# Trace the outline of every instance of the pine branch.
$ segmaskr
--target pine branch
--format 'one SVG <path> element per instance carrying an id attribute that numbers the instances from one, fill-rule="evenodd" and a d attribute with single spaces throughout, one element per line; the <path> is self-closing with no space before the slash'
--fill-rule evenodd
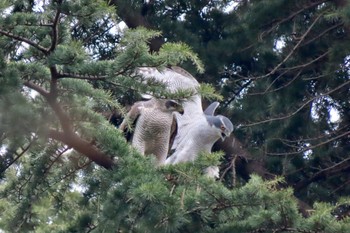
<path id="1" fill-rule="evenodd" d="M 270 90 L 274 83 L 277 81 L 287 73 L 289 72 L 287 71 L 285 71 L 273 80 L 266 89 L 262 92 L 248 93 L 247 95 L 253 96 L 256 95 L 264 95 L 266 94 L 275 92 L 287 87 L 293 83 L 300 75 L 302 71 L 301 69 L 293 78 L 292 80 L 281 86 L 277 88 Z"/>
<path id="2" fill-rule="evenodd" d="M 74 132 L 73 127 L 71 120 L 51 93 L 48 92 L 41 87 L 27 80 L 24 85 L 36 91 L 44 97 L 56 115 L 59 120 L 61 126 L 64 132 L 60 132 L 51 130 L 49 132 L 49 137 L 53 139 L 57 140 L 66 144 L 87 157 L 98 164 L 108 169 L 111 169 L 114 163 L 110 157 L 99 150 L 94 146 L 90 143 L 80 137 Z"/>
<path id="3" fill-rule="evenodd" d="M 66 78 L 70 78 L 86 80 L 95 80 L 93 81 L 101 80 L 105 80 L 108 76 L 106 75 L 98 76 L 84 75 L 72 73 L 59 73 L 57 77 L 59 79 Z"/>
<path id="4" fill-rule="evenodd" d="M 279 70 L 284 70 L 281 74 L 276 77 L 265 90 L 261 92 L 250 93 L 246 94 L 252 96 L 259 95 L 264 95 L 266 94 L 275 92 L 285 88 L 292 84 L 301 74 L 303 70 L 303 69 L 321 59 L 330 53 L 330 51 L 327 51 L 309 62 L 299 65 L 291 67 L 286 68 L 282 68 Z M 282 77 L 289 72 L 295 69 L 300 69 L 296 75 L 294 76 L 292 80 L 281 86 L 277 88 L 270 90 L 270 89 L 277 80 Z"/>
<path id="5" fill-rule="evenodd" d="M 67 152 L 70 148 L 69 146 L 65 147 L 62 151 L 59 151 L 58 155 L 56 150 L 56 154 L 55 152 L 53 156 L 55 156 L 53 160 L 50 160 L 50 164 L 49 162 L 45 168 L 45 171 L 43 171 L 43 175 L 47 173 L 47 172 L 51 170 L 52 166 L 58 161 L 59 161 L 59 160 L 63 153 Z"/>
<path id="6" fill-rule="evenodd" d="M 264 37 L 268 35 L 281 24 L 286 22 L 292 19 L 298 15 L 299 14 L 303 12 L 319 5 L 328 1 L 330 0 L 320 0 L 322 1 L 317 1 L 305 6 L 302 8 L 296 11 L 293 11 L 293 13 L 285 18 L 282 19 L 276 22 L 275 25 L 270 28 L 270 29 L 263 32 L 259 35 L 259 39 L 260 41 L 263 40 Z M 255 42 L 239 50 L 239 52 L 243 52 L 255 46 L 258 42 Z"/>
<path id="7" fill-rule="evenodd" d="M 63 132 L 54 131 L 50 131 L 49 134 L 50 137 L 66 144 L 87 157 L 98 164 L 108 169 L 111 169 L 113 165 L 113 160 L 90 143 L 80 137 L 74 132 L 72 123 L 70 118 L 64 111 L 61 106 L 57 101 L 56 98 L 51 98 L 52 96 L 51 94 L 46 100 L 51 107 L 54 112 L 59 120 L 61 126 L 63 130 Z"/>
<path id="8" fill-rule="evenodd" d="M 311 30 L 321 17 L 323 15 L 321 14 L 316 17 L 316 18 L 310 26 L 302 36 L 301 36 L 299 41 L 298 42 L 287 55 L 279 64 L 272 69 L 269 73 L 259 77 L 253 78 L 255 79 L 259 79 L 267 77 L 275 73 L 285 62 L 289 60 L 289 59 L 299 47 L 306 37 L 310 32 Z"/>
<path id="9" fill-rule="evenodd" d="M 238 74 L 234 74 L 237 76 L 242 80 L 250 79 L 248 80 L 254 79 L 254 80 L 268 77 L 273 74 L 279 70 L 281 66 L 287 62 L 292 55 L 297 49 L 306 45 L 321 37 L 328 32 L 344 24 L 345 23 L 340 23 L 332 26 L 325 30 L 321 33 L 317 33 L 317 36 L 309 40 L 304 43 L 300 43 L 304 41 L 306 36 L 308 35 L 315 24 L 320 18 L 323 14 L 319 14 L 310 26 L 302 36 L 298 38 L 298 43 L 296 44 L 285 58 L 267 74 L 255 77 L 248 77 L 242 76 Z M 306 67 L 329 54 L 329 50 L 318 57 L 307 63 L 297 66 L 286 68 L 282 68 L 283 70 L 287 69 L 288 70 L 296 69 Z M 293 17 L 289 17 L 277 23 L 276 27 L 281 23 L 286 21 L 294 17 L 298 14 L 305 10 L 315 6 L 326 1 L 320 1 L 322 2 L 317 2 L 312 4 L 306 8 L 303 9 L 291 15 Z M 270 32 L 274 29 L 272 29 L 268 31 Z"/>
<path id="10" fill-rule="evenodd" d="M 35 48 L 45 54 L 48 54 L 49 50 L 47 48 L 43 47 L 36 43 L 26 38 L 19 36 L 17 36 L 0 28 L 0 34 L 16 40 L 19 41 L 26 43 L 31 46 Z"/>
<path id="11" fill-rule="evenodd" d="M 293 70 L 303 68 L 305 68 L 320 60 L 325 57 L 331 52 L 329 51 L 327 51 L 325 52 L 314 59 L 310 61 L 309 62 L 294 66 L 286 68 L 282 68 L 279 70 Z"/>
<path id="12" fill-rule="evenodd" d="M 58 0 L 60 1 L 57 1 L 58 7 L 57 5 L 57 10 L 55 16 L 53 20 L 52 29 L 52 39 L 51 46 L 49 50 L 49 52 L 50 52 L 54 51 L 57 45 L 58 39 L 58 26 L 61 12 L 61 8 L 62 0 Z"/>
<path id="13" fill-rule="evenodd" d="M 348 187 L 350 184 L 350 179 L 349 179 L 345 182 L 344 182 L 339 186 L 333 189 L 333 191 L 329 194 L 332 195 L 334 194 L 345 187 Z"/>
<path id="14" fill-rule="evenodd" d="M 73 127 L 70 122 L 70 118 L 66 115 L 61 107 L 58 103 L 55 97 L 56 93 L 57 92 L 52 90 L 56 90 L 56 87 L 52 87 L 56 85 L 57 84 L 53 81 L 51 82 L 51 91 L 49 92 L 44 89 L 40 86 L 30 81 L 26 81 L 25 83 L 24 81 L 24 85 L 36 91 L 43 96 L 56 114 L 61 124 L 62 128 L 65 132 L 73 132 Z"/>
<path id="15" fill-rule="evenodd" d="M 55 180 L 57 181 L 51 184 L 50 185 L 47 189 L 43 190 L 42 193 L 44 193 L 50 189 L 51 187 L 52 186 L 59 183 L 64 180 L 76 173 L 78 171 L 86 167 L 91 164 L 92 160 L 89 160 L 89 161 L 85 163 L 80 166 L 76 167 L 75 169 L 70 171 L 61 178 L 57 180 Z"/>
<path id="16" fill-rule="evenodd" d="M 222 181 L 223 181 L 223 180 L 225 176 L 229 171 L 230 170 L 232 170 L 232 178 L 231 183 L 232 181 L 232 186 L 235 187 L 236 185 L 236 160 L 238 156 L 236 155 L 232 155 L 231 161 L 229 163 L 229 167 L 228 165 L 222 173 L 222 175 L 221 175 L 219 180 Z"/>
<path id="17" fill-rule="evenodd" d="M 248 87 L 252 82 L 252 80 L 248 80 L 247 82 L 240 86 L 240 89 L 234 92 L 234 94 L 228 101 L 227 100 L 223 106 L 223 108 L 225 108 L 233 101 L 234 101 L 236 97 L 240 95 L 240 93 Z"/>
<path id="18" fill-rule="evenodd" d="M 47 101 L 59 120 L 61 126 L 64 132 L 68 134 L 73 134 L 74 130 L 73 131 L 73 126 L 69 117 L 64 111 L 59 103 L 55 99 L 47 98 Z"/>
<path id="19" fill-rule="evenodd" d="M 327 33 L 334 29 L 343 25 L 345 24 L 342 22 L 337 24 L 336 24 L 328 28 L 322 32 L 321 33 L 317 33 L 317 36 L 311 39 L 300 45 L 300 47 L 302 47 L 311 43 L 316 40 L 320 38 Z"/>
<path id="20" fill-rule="evenodd" d="M 314 149 L 323 145 L 325 145 L 333 141 L 346 136 L 350 134 L 350 131 L 347 131 L 343 133 L 329 139 L 325 141 L 318 143 L 318 144 L 306 147 L 304 149 L 294 152 L 275 153 L 273 152 L 266 152 L 267 155 L 275 156 L 279 156 L 292 155 L 299 154 L 307 151 L 310 150 Z M 295 145 L 295 148 L 299 148 L 301 147 L 296 147 Z"/>
<path id="21" fill-rule="evenodd" d="M 346 86 L 350 84 L 350 81 L 348 81 L 327 92 L 323 94 L 318 95 L 306 101 L 299 107 L 295 111 L 288 114 L 280 117 L 276 117 L 260 121 L 252 123 L 244 124 L 242 124 L 242 127 L 248 127 L 257 125 L 274 121 L 282 120 L 287 119 L 295 115 L 299 112 L 306 106 L 313 102 L 314 100 L 325 97 Z"/>
<path id="22" fill-rule="evenodd" d="M 49 92 L 44 89 L 40 86 L 30 81 L 27 81 L 22 84 L 33 90 L 37 92 L 45 98 L 48 98 L 50 94 Z"/>
<path id="23" fill-rule="evenodd" d="M 327 178 L 329 176 L 342 172 L 347 173 L 350 168 L 350 158 L 348 158 L 336 164 L 335 164 L 332 166 L 326 168 L 316 173 L 309 178 L 304 179 L 294 185 L 293 186 L 295 190 L 300 190 L 304 188 L 310 184 L 311 183 L 323 178 Z"/>
<path id="24" fill-rule="evenodd" d="M 116 26 L 114 25 L 110 25 L 109 27 L 105 26 L 107 27 L 103 30 L 101 31 L 96 31 L 89 36 L 83 40 L 82 40 L 84 44 L 88 43 L 90 40 L 96 36 L 99 36 L 104 35 L 108 32 L 114 27 Z M 73 30 L 75 26 L 73 27 L 72 27 L 71 31 Z"/>
<path id="25" fill-rule="evenodd" d="M 113 167 L 114 163 L 112 159 L 104 153 L 89 142 L 85 140 L 80 137 L 75 133 L 71 132 L 62 132 L 54 130 L 49 130 L 48 135 L 51 138 L 59 141 L 71 147 L 78 152 L 84 155 L 97 164 L 107 169 L 111 169 Z"/>
<path id="26" fill-rule="evenodd" d="M 342 127 L 337 129 L 337 130 L 325 133 L 320 135 L 316 137 L 310 138 L 302 138 L 294 140 L 287 139 L 281 138 L 269 138 L 270 141 L 275 140 L 281 141 L 283 144 L 288 146 L 293 147 L 291 144 L 295 143 L 299 143 L 301 141 L 305 142 L 309 142 L 319 140 L 326 138 L 328 138 L 331 134 L 335 135 L 342 131 L 344 129 L 345 129 L 350 126 L 348 123 L 347 125 L 346 125 Z"/>
<path id="27" fill-rule="evenodd" d="M 327 0 L 320 0 L 322 1 L 317 1 L 305 6 L 302 8 L 296 11 L 295 11 L 287 17 L 280 20 L 272 27 L 268 30 L 261 33 L 259 37 L 260 40 L 264 39 L 262 38 L 269 34 L 281 24 L 282 24 L 292 19 L 299 14 L 309 9 L 317 6 L 323 3 L 329 1 Z"/>
<path id="28" fill-rule="evenodd" d="M 48 100 L 55 101 L 55 100 L 57 97 L 58 92 L 57 89 L 57 83 L 58 81 L 59 73 L 56 66 L 52 66 L 48 69 L 50 69 L 51 76 L 50 87 L 50 94 L 49 98 L 46 99 Z"/>
<path id="29" fill-rule="evenodd" d="M 149 23 L 143 10 L 144 9 L 133 9 L 131 4 L 130 3 L 126 1 L 114 0 L 109 0 L 109 5 L 116 6 L 118 15 L 126 24 L 129 28 L 146 27 L 144 28 L 152 29 L 152 25 Z M 159 50 L 165 42 L 163 37 L 161 36 L 156 36 L 158 37 L 151 38 L 148 44 L 151 52 L 155 52 L 159 51 Z M 148 5 L 153 3 L 150 3 L 144 2 L 144 7 L 148 7 Z"/>
<path id="30" fill-rule="evenodd" d="M 15 158 L 2 169 L 0 170 L 0 174 L 4 173 L 8 168 L 24 155 L 29 149 L 34 141 L 34 139 L 32 142 L 31 140 L 27 146 L 23 148 L 24 147 L 21 147 L 22 151 L 18 154 L 16 151 L 13 153 L 17 155 L 16 158 Z"/>

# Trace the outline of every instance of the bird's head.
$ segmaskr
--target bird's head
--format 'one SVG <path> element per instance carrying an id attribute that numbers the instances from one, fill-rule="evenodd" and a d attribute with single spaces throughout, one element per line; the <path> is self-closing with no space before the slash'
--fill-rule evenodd
<path id="1" fill-rule="evenodd" d="M 216 128 L 220 134 L 221 139 L 223 140 L 231 134 L 233 130 L 233 125 L 231 121 L 226 117 L 221 115 L 216 115 L 218 116 L 206 116 L 208 122 L 211 126 Z"/>
<path id="2" fill-rule="evenodd" d="M 167 100 L 165 103 L 166 109 L 169 111 L 175 111 L 180 113 L 181 114 L 185 113 L 184 112 L 184 109 L 181 103 L 178 102 L 174 100 Z"/>
<path id="3" fill-rule="evenodd" d="M 230 135 L 233 131 L 233 125 L 231 121 L 226 117 L 221 115 L 216 116 L 219 117 L 221 121 L 220 130 L 221 128 L 221 139 L 224 141 L 225 138 L 230 136 Z"/>

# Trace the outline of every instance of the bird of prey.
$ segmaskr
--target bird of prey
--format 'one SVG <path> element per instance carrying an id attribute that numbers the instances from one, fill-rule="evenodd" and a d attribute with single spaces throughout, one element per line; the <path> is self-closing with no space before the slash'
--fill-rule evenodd
<path id="1" fill-rule="evenodd" d="M 129 121 L 134 125 L 134 129 L 132 139 L 132 146 L 136 148 L 141 154 L 146 155 L 152 154 L 156 156 L 157 165 L 160 165 L 164 163 L 168 154 L 169 148 L 169 143 L 171 136 L 175 131 L 174 123 L 175 119 L 174 112 L 183 113 L 183 107 L 177 102 L 173 100 L 159 99 L 153 98 L 147 101 L 141 101 L 134 103 L 127 115 L 119 127 L 122 131 L 126 131 Z"/>
<path id="2" fill-rule="evenodd" d="M 210 153 L 213 145 L 217 140 L 221 138 L 223 140 L 230 135 L 233 130 L 233 125 L 229 119 L 225 116 L 219 115 L 214 116 L 214 110 L 218 107 L 219 103 L 214 101 L 201 115 L 197 115 L 196 118 L 191 125 L 190 133 L 182 135 L 182 137 L 178 139 L 175 152 L 166 160 L 166 164 L 175 164 L 180 162 L 193 161 L 196 159 L 197 155 L 203 152 Z"/>
<path id="3" fill-rule="evenodd" d="M 204 112 L 202 108 L 201 97 L 198 92 L 199 84 L 197 80 L 190 74 L 181 68 L 177 67 L 165 68 L 161 70 L 149 67 L 142 67 L 137 70 L 138 73 L 144 77 L 156 80 L 164 83 L 169 92 L 175 92 L 181 90 L 188 90 L 194 93 L 192 97 L 182 102 L 184 112 L 182 115 L 175 113 L 177 121 L 177 133 L 173 144 L 170 148 L 174 151 L 166 161 L 166 164 L 173 164 L 190 161 L 194 161 L 201 152 L 205 152 L 210 153 L 213 145 L 220 137 L 223 139 L 231 134 L 233 130 L 233 126 L 231 122 L 227 117 L 220 115 L 214 116 L 214 112 L 219 104 L 218 102 L 212 103 Z"/>

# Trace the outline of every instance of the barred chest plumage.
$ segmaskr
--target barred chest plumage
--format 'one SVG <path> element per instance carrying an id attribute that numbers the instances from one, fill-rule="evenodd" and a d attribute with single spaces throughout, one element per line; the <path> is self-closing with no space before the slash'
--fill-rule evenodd
<path id="1" fill-rule="evenodd" d="M 157 112 L 145 110 L 141 115 L 139 119 L 139 124 L 136 126 L 138 126 L 135 130 L 139 131 L 144 137 L 156 137 L 170 130 L 170 126 L 173 118 L 172 113 L 159 111 Z"/>

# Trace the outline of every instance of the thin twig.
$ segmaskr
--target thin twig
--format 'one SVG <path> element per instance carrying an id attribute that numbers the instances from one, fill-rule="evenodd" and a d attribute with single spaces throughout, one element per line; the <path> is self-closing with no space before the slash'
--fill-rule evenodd
<path id="1" fill-rule="evenodd" d="M 259 40 L 262 40 L 265 36 L 269 34 L 281 24 L 288 21 L 289 20 L 293 19 L 296 16 L 304 11 L 316 6 L 325 2 L 329 0 L 320 0 L 322 1 L 315 2 L 309 5 L 308 5 L 297 11 L 293 11 L 293 13 L 285 18 L 278 21 L 270 29 L 263 32 L 259 35 Z M 258 42 L 256 42 L 247 46 L 240 50 L 239 51 L 239 52 L 243 52 L 255 46 Z"/>
<path id="2" fill-rule="evenodd" d="M 95 81 L 100 80 L 104 80 L 108 77 L 107 75 L 97 76 L 85 75 L 73 73 L 59 73 L 57 78 L 59 79 L 66 78 L 70 78 L 86 80 L 93 80 Z"/>
<path id="3" fill-rule="evenodd" d="M 303 109 L 304 107 L 308 105 L 313 101 L 317 99 L 325 97 L 334 92 L 350 84 L 350 81 L 348 81 L 327 92 L 323 94 L 318 95 L 310 99 L 305 102 L 295 111 L 283 116 L 279 117 L 272 118 L 256 122 L 252 123 L 244 124 L 240 125 L 243 127 L 249 127 L 261 124 L 279 120 L 283 120 L 289 118 L 293 116 Z"/>
<path id="4" fill-rule="evenodd" d="M 40 86 L 30 81 L 23 82 L 24 86 L 26 86 L 31 89 L 38 92 L 41 95 L 46 98 L 48 98 L 50 93 L 44 89 Z"/>
<path id="5" fill-rule="evenodd" d="M 48 54 L 49 50 L 47 48 L 43 47 L 36 43 L 26 38 L 12 34 L 11 32 L 8 32 L 0 28 L 0 34 L 16 40 L 19 41 L 26 43 L 31 46 L 37 49 L 43 53 L 46 54 Z"/>
<path id="6" fill-rule="evenodd" d="M 54 51 L 57 45 L 58 41 L 58 27 L 61 11 L 61 6 L 62 0 L 58 1 L 58 5 L 57 10 L 55 16 L 53 20 L 52 29 L 52 40 L 51 45 L 49 50 L 50 52 Z"/>
<path id="7" fill-rule="evenodd" d="M 297 49 L 304 40 L 308 34 L 309 34 L 311 30 L 321 17 L 323 15 L 321 14 L 316 17 L 316 18 L 310 26 L 306 31 L 301 37 L 297 44 L 296 44 L 284 59 L 276 66 L 275 66 L 273 70 L 267 74 L 262 76 L 261 78 L 269 76 L 273 74 L 288 60 Z"/>
<path id="8" fill-rule="evenodd" d="M 13 164 L 19 159 L 28 151 L 34 140 L 32 141 L 30 141 L 28 145 L 25 147 L 20 149 L 22 149 L 22 152 L 18 154 L 16 153 L 14 153 L 18 156 L 14 159 L 2 169 L 1 168 L 0 174 L 4 172 Z"/>
<path id="9" fill-rule="evenodd" d="M 350 159 L 348 156 L 348 158 L 342 161 L 324 169 L 314 174 L 309 178 L 306 178 L 301 181 L 300 182 L 295 184 L 294 187 L 297 190 L 299 190 L 303 188 L 309 184 L 321 178 L 326 175 L 331 175 L 350 168 Z"/>

